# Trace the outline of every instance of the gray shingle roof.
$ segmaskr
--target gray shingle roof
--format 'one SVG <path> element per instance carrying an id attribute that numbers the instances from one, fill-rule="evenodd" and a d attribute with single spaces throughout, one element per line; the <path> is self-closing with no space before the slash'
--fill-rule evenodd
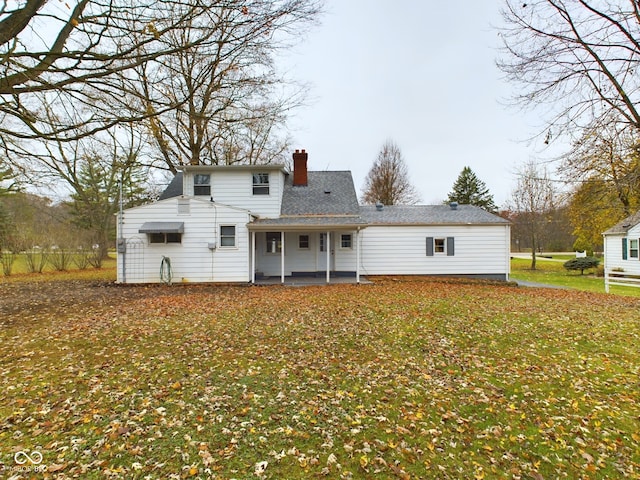
<path id="1" fill-rule="evenodd" d="M 448 205 L 399 205 L 395 206 L 385 206 L 380 211 L 374 206 L 361 206 L 361 215 L 366 222 L 371 225 L 430 225 L 485 224 L 509 224 L 508 220 L 486 211 L 479 207 L 468 205 L 460 205 L 454 210 Z"/>
<path id="2" fill-rule="evenodd" d="M 183 193 L 183 172 L 178 172 L 171 181 L 165 190 L 163 191 L 159 197 L 159 201 L 160 200 L 181 196 Z"/>
<path id="3" fill-rule="evenodd" d="M 308 171 L 308 186 L 292 186 L 293 176 L 287 177 L 284 189 L 281 210 L 281 215 L 285 216 L 296 215 L 353 215 L 358 216 L 360 212 L 351 172 L 347 171 Z"/>
<path id="4" fill-rule="evenodd" d="M 602 233 L 605 235 L 625 234 L 630 228 L 640 224 L 640 210 L 634 214 L 626 218 L 619 222 L 615 225 Z"/>
<path id="5" fill-rule="evenodd" d="M 276 218 L 260 219 L 255 220 L 250 224 L 257 229 L 264 229 L 260 227 L 278 227 L 290 229 L 294 227 L 297 228 L 306 228 L 310 229 L 327 227 L 338 228 L 355 228 L 361 226 L 366 226 L 366 222 L 359 216 L 353 216 L 349 215 L 341 216 L 292 216 Z"/>

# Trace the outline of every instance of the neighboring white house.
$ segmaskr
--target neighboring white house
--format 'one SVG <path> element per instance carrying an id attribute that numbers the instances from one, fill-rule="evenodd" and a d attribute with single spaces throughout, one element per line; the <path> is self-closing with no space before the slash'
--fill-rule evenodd
<path id="1" fill-rule="evenodd" d="M 604 240 L 605 278 L 605 285 L 608 292 L 608 284 L 634 284 L 639 285 L 638 280 L 631 277 L 640 276 L 640 211 L 626 218 L 603 233 Z"/>
<path id="2" fill-rule="evenodd" d="M 477 207 L 465 205 L 405 206 L 359 206 L 351 174 L 347 171 L 307 171 L 307 152 L 297 150 L 293 155 L 294 170 L 292 175 L 281 165 L 201 166 L 184 166 L 156 203 L 125 210 L 118 223 L 118 281 L 124 283 L 150 283 L 167 281 L 169 276 L 175 282 L 255 282 L 265 277 L 276 277 L 282 281 L 291 276 L 320 276 L 328 281 L 334 276 L 353 276 L 358 282 L 361 275 L 410 274 L 464 276 L 509 280 L 510 223 Z"/>
<path id="3" fill-rule="evenodd" d="M 605 270 L 611 271 L 616 270 L 636 275 L 640 275 L 640 211 L 626 218 L 603 233 L 604 241 Z"/>

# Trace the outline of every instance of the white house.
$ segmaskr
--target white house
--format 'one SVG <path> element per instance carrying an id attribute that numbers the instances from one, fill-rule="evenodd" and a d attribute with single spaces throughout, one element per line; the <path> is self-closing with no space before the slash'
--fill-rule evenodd
<path id="1" fill-rule="evenodd" d="M 635 277 L 640 276 L 640 211 L 626 218 L 603 233 L 604 240 L 605 278 L 605 283 L 607 291 L 609 284 L 623 284 L 627 285 L 632 284 L 640 285 Z"/>
<path id="2" fill-rule="evenodd" d="M 124 283 L 151 283 L 171 280 L 175 282 L 254 282 L 266 277 L 275 277 L 282 281 L 291 276 L 317 276 L 329 281 L 335 276 L 350 276 L 359 281 L 361 275 L 453 275 L 508 280 L 509 270 L 510 223 L 477 207 L 465 205 L 405 206 L 359 206 L 351 174 L 347 171 L 307 171 L 307 152 L 297 150 L 293 155 L 294 170 L 291 174 L 283 165 L 184 166 L 156 203 L 125 210 L 118 223 L 118 281 Z"/>

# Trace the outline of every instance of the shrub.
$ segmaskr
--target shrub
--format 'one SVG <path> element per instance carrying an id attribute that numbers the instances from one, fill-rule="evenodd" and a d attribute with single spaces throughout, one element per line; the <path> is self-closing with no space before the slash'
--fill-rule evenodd
<path id="1" fill-rule="evenodd" d="M 564 268 L 568 270 L 580 270 L 582 275 L 586 269 L 596 268 L 599 265 L 600 261 L 599 259 L 591 256 L 585 257 L 572 259 L 564 263 Z"/>
<path id="2" fill-rule="evenodd" d="M 53 268 L 57 271 L 67 271 L 72 261 L 73 257 L 73 253 L 65 248 L 61 248 L 57 246 L 53 246 L 48 259 Z"/>
<path id="3" fill-rule="evenodd" d="M 43 248 L 36 246 L 25 251 L 25 259 L 27 267 L 29 273 L 42 273 L 44 268 L 47 263 L 49 252 L 47 248 Z"/>

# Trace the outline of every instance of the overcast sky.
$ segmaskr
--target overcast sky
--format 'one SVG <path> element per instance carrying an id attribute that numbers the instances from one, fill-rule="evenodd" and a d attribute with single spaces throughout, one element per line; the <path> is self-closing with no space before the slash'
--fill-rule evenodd
<path id="1" fill-rule="evenodd" d="M 309 170 L 351 170 L 359 195 L 368 171 L 385 140 L 390 139 L 398 144 L 408 167 L 411 181 L 422 196 L 422 203 L 439 203 L 446 198 L 463 167 L 468 165 L 489 188 L 498 206 L 503 206 L 515 185 L 515 169 L 525 161 L 545 155 L 542 141 L 526 142 L 540 130 L 541 121 L 532 113 L 524 114 L 505 104 L 511 88 L 495 65 L 500 41 L 495 27 L 500 23 L 500 1 L 449 2 L 440 0 L 328 0 L 321 21 L 283 61 L 289 75 L 312 86 L 310 106 L 299 109 L 290 123 L 294 140 L 293 148 L 304 148 L 309 152 Z"/>

